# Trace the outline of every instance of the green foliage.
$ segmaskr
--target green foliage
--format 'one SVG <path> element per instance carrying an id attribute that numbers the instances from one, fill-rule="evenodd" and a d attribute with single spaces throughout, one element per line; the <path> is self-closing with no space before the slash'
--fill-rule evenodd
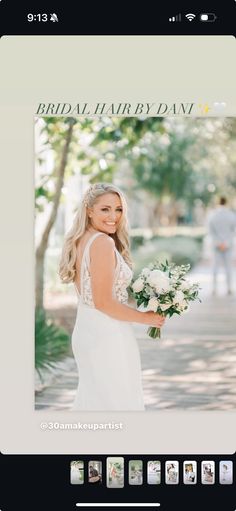
<path id="1" fill-rule="evenodd" d="M 191 211 L 195 199 L 200 199 L 206 206 L 212 199 L 213 193 L 222 193 L 222 189 L 228 194 L 232 195 L 236 184 L 235 173 L 235 143 L 232 136 L 236 131 L 236 121 L 230 123 L 226 120 L 220 119 L 209 120 L 197 119 L 171 119 L 165 118 L 160 130 L 153 133 L 148 133 L 140 139 L 135 152 L 131 156 L 131 163 L 138 187 L 146 190 L 155 197 L 162 199 L 168 197 L 175 201 L 182 198 Z"/>
<path id="2" fill-rule="evenodd" d="M 46 203 L 52 199 L 56 166 L 65 138 L 69 123 L 74 123 L 73 140 L 70 149 L 67 177 L 76 170 L 89 176 L 91 184 L 98 181 L 112 181 L 123 160 L 128 163 L 134 178 L 133 187 L 144 189 L 153 196 L 162 199 L 168 197 L 175 201 L 182 198 L 191 211 L 195 199 L 199 199 L 206 205 L 211 201 L 213 190 L 217 193 L 225 193 L 232 194 L 236 187 L 235 168 L 236 161 L 235 152 L 235 143 L 236 123 L 235 119 L 182 119 L 146 117 L 109 117 L 103 116 L 96 119 L 57 117 L 47 117 L 37 120 L 42 124 L 41 131 L 45 136 L 44 150 L 37 155 L 37 159 L 43 167 L 46 153 L 51 150 L 55 161 L 55 168 L 49 173 L 46 166 L 42 173 L 41 181 L 37 183 L 36 198 L 36 204 L 40 211 Z M 86 133 L 88 140 L 87 145 L 80 142 Z"/>
<path id="3" fill-rule="evenodd" d="M 35 316 L 35 367 L 41 380 L 43 379 L 42 372 L 45 369 L 49 369 L 55 367 L 58 361 L 68 354 L 69 346 L 69 336 L 66 331 L 54 324 L 52 320 L 46 317 L 46 312 L 42 309 L 36 309 Z"/>
<path id="4" fill-rule="evenodd" d="M 134 235 L 130 237 L 131 243 L 131 251 L 134 251 L 144 244 L 145 239 L 143 235 Z"/>
<path id="5" fill-rule="evenodd" d="M 183 196 L 187 188 L 191 187 L 192 175 L 191 165 L 186 157 L 186 152 L 193 142 L 192 136 L 181 137 L 174 132 L 166 134 L 166 141 L 164 144 L 162 134 L 154 135 L 150 143 L 144 142 L 148 153 L 141 154 L 134 164 L 134 171 L 140 188 L 145 189 L 155 196 L 159 197 L 163 194 L 173 198 L 177 199 Z"/>
<path id="6" fill-rule="evenodd" d="M 123 117 L 125 118 L 119 117 L 109 118 L 103 117 L 99 122 L 99 128 L 93 142 L 93 146 L 98 146 L 105 142 L 110 142 L 112 141 L 116 144 L 122 141 L 124 150 L 131 149 L 135 144 L 139 143 L 140 139 L 148 132 L 152 133 L 160 130 L 163 122 L 163 118 L 157 118 Z"/>

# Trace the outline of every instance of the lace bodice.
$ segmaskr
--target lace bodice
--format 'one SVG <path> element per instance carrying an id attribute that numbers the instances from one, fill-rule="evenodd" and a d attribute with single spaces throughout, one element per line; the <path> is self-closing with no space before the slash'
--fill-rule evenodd
<path id="1" fill-rule="evenodd" d="M 114 295 L 119 302 L 123 303 L 127 303 L 128 298 L 128 294 L 127 289 L 131 282 L 133 275 L 132 271 L 116 248 L 114 248 L 116 256 L 116 262 L 115 277 L 114 281 L 113 290 Z M 91 307 L 95 307 L 94 306 L 92 295 L 91 284 L 90 269 L 89 271 L 90 263 L 90 259 L 89 250 L 92 243 L 96 237 L 103 233 L 98 232 L 91 236 L 88 241 L 85 247 L 81 262 L 80 279 L 81 295 L 78 291 L 76 286 L 76 290 L 80 298 L 81 302 Z"/>

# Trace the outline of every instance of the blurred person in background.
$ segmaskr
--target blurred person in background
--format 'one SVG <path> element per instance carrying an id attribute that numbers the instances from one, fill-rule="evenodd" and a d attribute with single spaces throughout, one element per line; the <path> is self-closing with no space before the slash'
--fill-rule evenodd
<path id="1" fill-rule="evenodd" d="M 232 281 L 233 275 L 232 273 L 233 239 L 236 226 L 236 215 L 227 205 L 227 201 L 225 197 L 220 197 L 219 204 L 213 212 L 209 220 L 209 232 L 212 238 L 214 254 L 213 273 L 213 292 L 215 295 L 217 288 L 217 276 L 221 266 L 224 268 L 225 276 L 226 276 L 227 290 L 228 294 L 232 294 Z"/>

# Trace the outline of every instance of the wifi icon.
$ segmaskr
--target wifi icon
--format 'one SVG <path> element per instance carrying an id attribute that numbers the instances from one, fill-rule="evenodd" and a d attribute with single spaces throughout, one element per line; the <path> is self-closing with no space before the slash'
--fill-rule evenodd
<path id="1" fill-rule="evenodd" d="M 197 16 L 195 14 L 189 13 L 190 14 L 186 14 L 185 17 L 190 21 L 191 21 Z"/>

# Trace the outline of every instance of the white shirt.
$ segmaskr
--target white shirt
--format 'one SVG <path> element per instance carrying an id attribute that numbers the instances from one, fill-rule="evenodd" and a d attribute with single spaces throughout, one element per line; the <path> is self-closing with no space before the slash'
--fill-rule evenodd
<path id="1" fill-rule="evenodd" d="M 215 246 L 221 243 L 225 243 L 229 249 L 233 244 L 233 238 L 236 226 L 236 214 L 226 206 L 220 205 L 216 209 L 211 215 L 209 219 L 209 231 L 212 237 Z"/>

